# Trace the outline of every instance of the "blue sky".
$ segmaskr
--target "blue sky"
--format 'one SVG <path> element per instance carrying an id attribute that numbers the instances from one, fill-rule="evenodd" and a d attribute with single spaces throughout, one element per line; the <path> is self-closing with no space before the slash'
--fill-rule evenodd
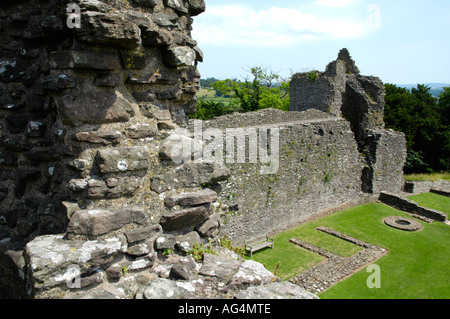
<path id="1" fill-rule="evenodd" d="M 385 83 L 394 83 L 399 84 L 441 82 L 450 84 L 450 0 L 308 0 L 206 0 L 206 11 L 194 19 L 192 35 L 205 55 L 204 62 L 198 65 L 202 78 L 215 77 L 220 79 L 231 78 L 243 78 L 247 73 L 244 69 L 255 66 L 265 66 L 287 78 L 293 73 L 307 71 L 313 69 L 323 71 L 328 63 L 335 60 L 340 49 L 346 47 L 349 51 L 363 75 L 372 75 L 380 77 Z"/>

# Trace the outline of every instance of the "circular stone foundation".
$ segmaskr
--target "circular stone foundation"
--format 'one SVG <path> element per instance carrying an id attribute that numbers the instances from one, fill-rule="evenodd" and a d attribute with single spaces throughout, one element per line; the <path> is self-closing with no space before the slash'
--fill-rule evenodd
<path id="1" fill-rule="evenodd" d="M 388 217 L 383 220 L 385 224 L 391 227 L 407 231 L 419 231 L 423 229 L 423 226 L 418 222 L 412 219 L 398 216 L 392 216 Z"/>

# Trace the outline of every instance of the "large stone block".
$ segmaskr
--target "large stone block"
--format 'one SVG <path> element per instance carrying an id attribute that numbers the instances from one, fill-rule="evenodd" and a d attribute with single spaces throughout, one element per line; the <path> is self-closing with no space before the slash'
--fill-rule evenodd
<path id="1" fill-rule="evenodd" d="M 149 239 L 155 237 L 155 238 L 161 235 L 162 234 L 162 230 L 161 226 L 159 224 L 150 226 L 142 228 L 141 228 L 131 231 L 125 233 L 126 238 L 128 243 L 131 244 Z"/>
<path id="2" fill-rule="evenodd" d="M 266 285 L 258 286 L 252 286 L 245 290 L 239 291 L 235 296 L 236 299 L 319 299 L 317 296 L 309 292 L 303 288 L 299 286 L 289 282 L 275 282 Z"/>
<path id="3" fill-rule="evenodd" d="M 213 202 L 217 200 L 217 193 L 214 191 L 209 189 L 205 189 L 198 192 L 170 196 L 165 199 L 165 204 L 168 208 L 172 208 L 177 205 L 184 206 L 196 206 L 202 204 L 209 203 Z"/>
<path id="4" fill-rule="evenodd" d="M 210 210 L 209 204 L 180 210 L 175 210 L 168 213 L 163 214 L 161 218 L 160 223 L 163 228 L 168 231 L 187 229 L 193 229 L 197 225 L 208 217 Z"/>
<path id="5" fill-rule="evenodd" d="M 159 26 L 169 28 L 174 27 L 177 25 L 175 24 L 179 17 L 175 12 L 171 11 L 166 12 L 162 11 L 159 12 L 155 13 L 151 16 L 152 22 L 153 22 Z"/>
<path id="6" fill-rule="evenodd" d="M 182 14 L 186 14 L 188 13 L 188 9 L 185 6 L 182 0 L 164 0 L 165 5 L 173 9 L 178 13 L 181 15 Z"/>
<path id="7" fill-rule="evenodd" d="M 126 196 L 130 196 L 134 195 L 141 184 L 140 178 L 131 176 L 124 176 L 126 177 L 113 178 L 109 178 L 105 181 L 101 180 L 91 179 L 86 182 L 89 186 L 88 191 L 88 197 L 92 199 L 113 198 L 118 198 Z M 83 180 L 81 180 L 79 184 L 84 185 Z M 73 191 L 77 189 L 77 187 L 72 187 Z"/>
<path id="8" fill-rule="evenodd" d="M 36 298 L 53 298 L 45 292 L 51 289 L 59 286 L 62 291 L 66 290 L 70 287 L 74 287 L 78 284 L 82 287 L 80 282 L 82 275 L 93 273 L 97 269 L 112 262 L 117 257 L 121 254 L 122 246 L 121 242 L 116 238 L 104 240 L 86 241 L 78 240 L 66 240 L 62 234 L 60 235 L 48 235 L 37 237 L 26 245 L 25 254 L 27 261 L 27 272 L 26 276 L 30 286 L 28 292 L 32 296 Z"/>
<path id="9" fill-rule="evenodd" d="M 245 287 L 245 285 L 260 285 L 269 284 L 279 280 L 275 275 L 264 267 L 261 263 L 251 260 L 245 260 L 242 264 L 238 271 L 231 279 L 229 285 L 237 287 Z"/>
<path id="10" fill-rule="evenodd" d="M 157 278 L 148 285 L 138 292 L 138 299 L 176 299 L 188 299 L 194 296 L 189 286 L 183 285 L 178 282 L 174 280 L 162 278 Z"/>
<path id="11" fill-rule="evenodd" d="M 79 132 L 75 135 L 75 139 L 81 142 L 86 142 L 96 144 L 102 144 L 107 145 L 113 143 L 117 143 L 124 136 L 120 132 L 112 130 L 100 130 L 98 131 L 83 132 Z"/>
<path id="12" fill-rule="evenodd" d="M 134 146 L 132 147 L 119 147 L 115 148 L 103 149 L 99 150 L 98 153 L 99 166 L 102 173 L 117 173 L 121 172 L 130 171 L 143 170 L 148 168 L 150 155 L 148 148 L 145 146 Z"/>
<path id="13" fill-rule="evenodd" d="M 183 66 L 194 66 L 196 59 L 196 52 L 188 46 L 181 46 L 177 47 L 173 47 L 168 49 L 166 55 L 164 56 L 166 64 L 170 66 L 176 66 L 174 67 Z"/>
<path id="14" fill-rule="evenodd" d="M 203 237 L 211 237 L 218 229 L 220 225 L 221 214 L 219 213 L 214 213 L 199 226 L 197 232 Z"/>
<path id="15" fill-rule="evenodd" d="M 171 120 L 172 118 L 171 114 L 169 110 L 159 105 L 157 105 L 150 103 L 141 103 L 140 106 L 141 112 L 142 112 L 144 116 L 151 118 L 157 119 L 158 121 L 162 121 Z"/>
<path id="16" fill-rule="evenodd" d="M 107 12 L 86 11 L 81 13 L 81 22 L 82 28 L 77 28 L 73 29 L 77 38 L 84 42 L 91 44 L 95 44 L 114 45 L 130 49 L 138 47 L 141 42 L 141 32 L 138 26 L 125 18 L 122 14 L 115 10 L 111 10 L 111 12 Z"/>
<path id="17" fill-rule="evenodd" d="M 189 13 L 191 16 L 195 16 L 200 14 L 206 10 L 205 0 L 188 0 L 189 6 Z"/>
<path id="18" fill-rule="evenodd" d="M 189 188 L 201 186 L 204 184 L 208 184 L 226 180 L 230 175 L 230 169 L 223 163 L 188 162 L 178 167 L 177 169 L 164 174 L 154 176 L 151 181 L 151 189 L 159 193 L 169 190 L 184 188 Z"/>
<path id="19" fill-rule="evenodd" d="M 151 29 L 153 30 L 144 29 L 144 30 L 142 34 L 143 44 L 144 46 L 155 47 L 165 47 L 170 46 L 173 42 L 173 38 L 171 34 L 171 33 L 166 30 L 162 29 Z"/>
<path id="20" fill-rule="evenodd" d="M 158 129 L 156 121 L 150 124 L 134 125 L 130 127 L 125 130 L 125 133 L 128 138 L 137 139 L 152 137 L 156 136 L 158 133 Z"/>
<path id="21" fill-rule="evenodd" d="M 220 279 L 227 280 L 233 276 L 238 271 L 242 264 L 242 262 L 237 260 L 230 259 L 221 255 L 218 256 L 206 253 L 204 257 L 202 268 L 200 269 L 199 274 L 206 276 L 216 277 Z"/>
<path id="22" fill-rule="evenodd" d="M 119 122 L 126 122 L 135 114 L 132 105 L 124 98 L 120 92 L 116 91 L 88 91 L 77 89 L 59 99 L 59 111 L 64 124 L 79 126 L 83 124 L 101 124 Z"/>
<path id="23" fill-rule="evenodd" d="M 201 158 L 203 149 L 203 142 L 181 134 L 173 133 L 167 138 L 162 142 L 159 150 L 159 154 L 162 159 L 174 161 L 176 163 L 187 162 L 191 160 L 192 158 L 196 159 Z"/>
<path id="24" fill-rule="evenodd" d="M 114 211 L 103 209 L 97 209 L 79 210 L 74 213 L 68 225 L 67 230 L 69 234 L 96 236 L 105 234 L 123 227 L 128 224 L 134 223 L 139 224 L 143 224 L 146 219 L 146 215 L 144 209 L 136 207 L 138 208 L 125 208 L 120 210 Z"/>

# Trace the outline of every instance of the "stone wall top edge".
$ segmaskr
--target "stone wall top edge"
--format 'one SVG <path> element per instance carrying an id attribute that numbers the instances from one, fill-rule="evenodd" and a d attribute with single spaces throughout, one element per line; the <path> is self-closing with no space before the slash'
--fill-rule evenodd
<path id="1" fill-rule="evenodd" d="M 343 118 L 333 116 L 324 112 L 312 109 L 300 112 L 298 111 L 292 111 L 286 112 L 273 109 L 266 109 L 248 113 L 235 113 L 223 116 L 210 120 L 202 121 L 202 128 L 217 128 L 221 129 L 230 128 L 247 128 L 254 127 L 258 128 L 269 127 L 286 127 L 296 125 L 306 125 L 315 123 L 328 122 L 347 121 Z M 195 120 L 190 119 L 188 129 L 193 129 Z"/>

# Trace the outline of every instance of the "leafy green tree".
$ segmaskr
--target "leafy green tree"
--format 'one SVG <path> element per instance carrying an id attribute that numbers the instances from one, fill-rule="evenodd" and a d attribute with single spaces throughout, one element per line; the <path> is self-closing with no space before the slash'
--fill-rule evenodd
<path id="1" fill-rule="evenodd" d="M 415 138 L 418 122 L 420 121 L 420 117 L 414 112 L 417 102 L 407 89 L 398 87 L 392 84 L 385 84 L 386 94 L 385 118 L 384 119 L 387 127 L 405 133 L 407 144 L 407 148 L 410 149 L 414 146 Z"/>
<path id="2" fill-rule="evenodd" d="M 439 105 L 441 114 L 443 114 L 443 124 L 448 126 L 449 124 L 450 126 L 450 87 L 444 87 L 439 97 L 438 104 Z"/>
<path id="3" fill-rule="evenodd" d="M 209 120 L 219 116 L 224 115 L 232 111 L 231 107 L 227 107 L 222 103 L 220 103 L 208 100 L 199 100 L 197 104 L 197 108 L 196 113 L 193 114 L 188 117 L 191 119 Z"/>
<path id="4" fill-rule="evenodd" d="M 447 97 L 443 91 L 443 96 L 442 105 L 431 93 L 431 88 L 420 84 L 415 88 L 410 91 L 404 88 L 400 88 L 392 84 L 386 84 L 386 97 L 385 120 L 386 126 L 405 133 L 407 142 L 408 156 L 404 171 L 408 173 L 446 170 L 450 169 L 449 161 L 450 149 L 450 128 L 448 124 L 448 109 L 445 105 Z"/>
<path id="5" fill-rule="evenodd" d="M 241 81 L 228 79 L 223 81 L 218 81 L 213 84 L 215 90 L 224 96 L 230 96 L 233 100 L 232 104 L 238 106 L 240 111 L 245 112 L 250 112 L 265 108 L 277 108 L 283 110 L 289 110 L 289 82 L 281 79 L 279 75 L 268 68 L 258 67 L 252 67 L 249 71 L 251 78 L 246 77 L 245 81 Z"/>
<path id="6" fill-rule="evenodd" d="M 440 113 L 442 116 L 442 123 L 446 128 L 442 134 L 442 155 L 440 158 L 440 164 L 445 170 L 450 171 L 450 87 L 444 87 L 444 89 L 441 93 L 439 97 L 438 104 L 440 109 Z"/>
<path id="7" fill-rule="evenodd" d="M 219 80 L 213 77 L 209 77 L 206 79 L 201 79 L 200 82 L 201 87 L 203 87 L 207 88 L 212 87 L 212 84 L 217 81 Z"/>

